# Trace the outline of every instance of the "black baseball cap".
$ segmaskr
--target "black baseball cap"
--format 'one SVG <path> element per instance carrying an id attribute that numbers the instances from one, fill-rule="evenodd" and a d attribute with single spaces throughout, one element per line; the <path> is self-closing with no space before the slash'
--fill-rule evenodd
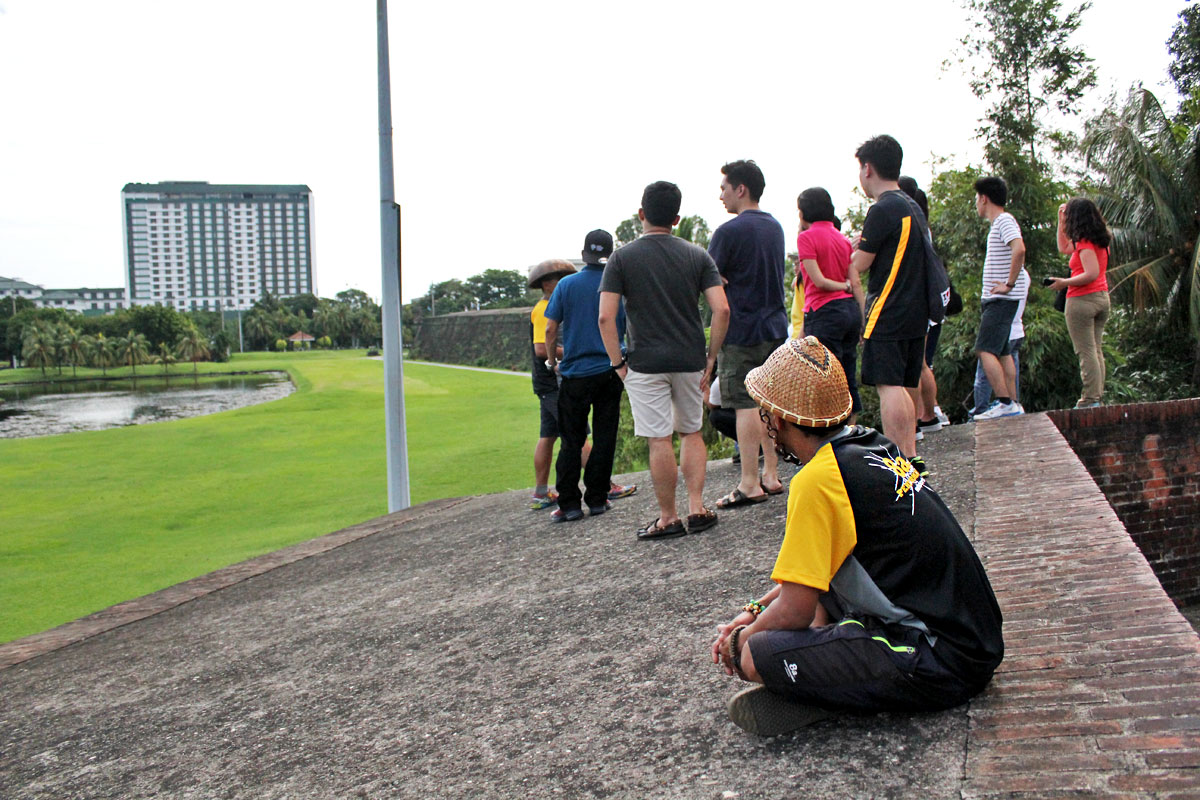
<path id="1" fill-rule="evenodd" d="M 582 254 L 583 262 L 590 264 L 603 264 L 613 252 L 613 238 L 606 230 L 596 229 L 587 234 Z"/>

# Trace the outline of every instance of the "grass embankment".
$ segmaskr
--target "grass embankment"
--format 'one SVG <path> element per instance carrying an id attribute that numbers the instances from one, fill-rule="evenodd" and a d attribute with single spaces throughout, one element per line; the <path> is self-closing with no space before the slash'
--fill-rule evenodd
<path id="1" fill-rule="evenodd" d="M 382 362 L 364 358 L 361 350 L 283 354 L 245 354 L 226 364 L 201 364 L 201 372 L 286 369 L 299 390 L 285 399 L 213 415 L 140 426 L 29 439 L 0 440 L 0 642 L 18 638 L 242 560 L 387 513 Z M 405 390 L 412 501 L 515 489 L 531 482 L 531 448 L 537 436 L 536 404 L 526 378 L 406 363 Z M 0 380 L 38 380 L 40 370 L 6 370 Z M 191 364 L 173 367 L 173 374 L 191 374 Z"/>

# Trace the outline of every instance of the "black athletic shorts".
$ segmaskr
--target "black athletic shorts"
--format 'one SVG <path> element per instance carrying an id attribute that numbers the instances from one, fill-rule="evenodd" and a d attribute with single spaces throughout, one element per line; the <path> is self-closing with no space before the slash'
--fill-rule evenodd
<path id="1" fill-rule="evenodd" d="M 871 338 L 864 342 L 862 355 L 861 384 L 873 386 L 899 386 L 915 388 L 919 385 L 924 356 L 925 336 L 910 339 L 879 341 Z"/>

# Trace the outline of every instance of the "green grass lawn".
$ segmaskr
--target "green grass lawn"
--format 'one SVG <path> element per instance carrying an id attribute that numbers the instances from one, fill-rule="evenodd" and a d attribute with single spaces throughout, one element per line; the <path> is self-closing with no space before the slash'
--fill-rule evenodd
<path id="1" fill-rule="evenodd" d="M 207 416 L 140 426 L 28 439 L 0 439 L 0 641 L 12 640 L 236 562 L 387 513 L 382 361 L 364 358 L 362 351 L 317 351 L 285 354 L 245 354 L 226 364 L 201 364 L 201 372 L 280 369 L 288 371 L 299 390 L 282 400 Z M 498 492 L 530 485 L 538 414 L 527 376 L 484 373 L 407 363 L 404 370 L 412 503 L 456 495 Z M 38 379 L 38 369 L 0 372 L 0 381 Z M 172 367 L 172 374 L 191 374 L 191 364 Z M 141 367 L 138 375 L 163 371 Z M 129 374 L 127 367 L 108 374 Z"/>

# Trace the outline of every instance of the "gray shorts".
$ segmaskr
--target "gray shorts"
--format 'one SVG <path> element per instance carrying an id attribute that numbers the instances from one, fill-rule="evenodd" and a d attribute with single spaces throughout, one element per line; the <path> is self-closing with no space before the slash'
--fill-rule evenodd
<path id="1" fill-rule="evenodd" d="M 641 373 L 629 369 L 624 380 L 625 388 L 629 397 L 634 423 L 634 435 L 650 438 L 670 437 L 673 432 L 689 434 L 699 431 L 703 420 L 703 406 L 700 388 L 703 371 L 680 373 Z"/>

